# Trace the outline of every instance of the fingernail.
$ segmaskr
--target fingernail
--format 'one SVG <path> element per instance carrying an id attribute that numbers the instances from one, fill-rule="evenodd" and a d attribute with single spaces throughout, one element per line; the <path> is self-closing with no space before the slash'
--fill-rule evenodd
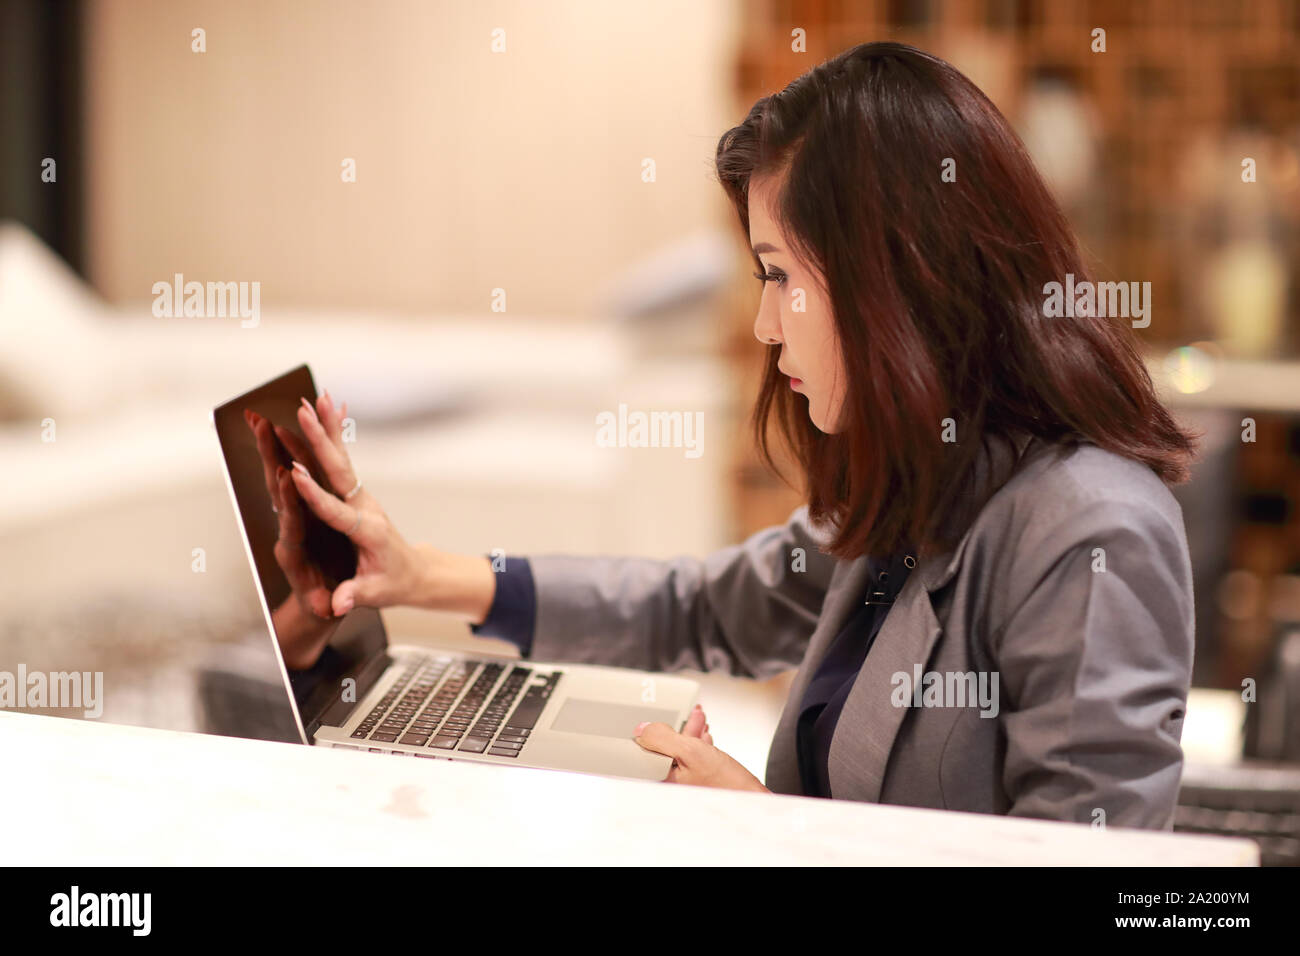
<path id="1" fill-rule="evenodd" d="M 299 461 L 295 460 L 293 462 L 293 468 L 304 477 L 310 477 L 307 469 Z"/>
<path id="2" fill-rule="evenodd" d="M 646 721 L 638 724 L 635 730 L 634 736 L 639 737 L 644 729 L 648 724 L 650 722 Z"/>
<path id="3" fill-rule="evenodd" d="M 354 598 L 349 594 L 342 602 L 340 606 L 340 615 L 348 613 L 354 607 Z"/>
<path id="4" fill-rule="evenodd" d="M 316 412 L 313 406 L 304 395 L 301 400 L 303 405 L 308 411 L 313 418 L 316 418 Z"/>
<path id="5" fill-rule="evenodd" d="M 702 709 L 700 705 L 696 703 L 693 708 L 694 711 L 698 712 Z"/>

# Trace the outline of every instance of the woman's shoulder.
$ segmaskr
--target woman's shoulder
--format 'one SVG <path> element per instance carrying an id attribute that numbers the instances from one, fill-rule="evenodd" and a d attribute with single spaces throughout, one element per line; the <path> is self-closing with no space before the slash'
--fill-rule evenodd
<path id="1" fill-rule="evenodd" d="M 1168 687 L 1188 678 L 1194 643 L 1194 601 L 1190 560 L 1180 507 L 1165 483 L 1147 466 L 1089 443 L 1037 449 L 993 497 L 965 543 L 961 560 L 965 589 L 960 599 L 968 621 L 984 635 L 999 670 L 1006 675 L 1036 665 L 1071 675 L 1112 673 L 1136 668 L 1172 674 Z"/>
<path id="2" fill-rule="evenodd" d="M 1088 441 L 1047 441 L 1033 438 L 1024 449 L 1016 468 L 987 502 L 985 512 L 1013 514 L 1027 524 L 1054 524 L 1093 510 L 1111 508 L 1125 511 L 1133 509 L 1163 518 L 1178 530 L 1182 529 L 1181 507 L 1166 484 L 1146 464 L 1108 450 Z"/>
<path id="3" fill-rule="evenodd" d="M 1069 555 L 1086 561 L 1107 553 L 1130 568 L 1138 563 L 1179 567 L 1179 575 L 1190 569 L 1182 510 L 1169 488 L 1147 465 L 1087 442 L 1051 443 L 1035 440 L 1026 450 L 1017 469 L 990 499 L 971 528 L 967 550 L 981 556 L 987 573 L 996 574 L 1015 590 L 1014 582 L 1033 583 Z"/>

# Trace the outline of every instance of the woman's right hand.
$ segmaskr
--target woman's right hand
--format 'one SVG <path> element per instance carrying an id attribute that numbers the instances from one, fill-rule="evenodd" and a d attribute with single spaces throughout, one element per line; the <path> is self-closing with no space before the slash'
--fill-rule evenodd
<path id="1" fill-rule="evenodd" d="M 356 576 L 340 583 L 333 591 L 331 602 L 333 613 L 339 617 L 358 605 L 380 608 L 400 604 L 417 604 L 429 571 L 431 549 L 409 545 L 399 533 L 375 498 L 362 486 L 349 500 L 345 496 L 359 484 L 342 440 L 342 424 L 346 416 L 346 403 L 336 410 L 327 390 L 318 398 L 315 407 L 304 397 L 298 412 L 298 421 L 330 487 L 322 488 L 299 461 L 295 461 L 291 479 L 300 497 L 324 523 L 348 536 L 358 551 Z"/>

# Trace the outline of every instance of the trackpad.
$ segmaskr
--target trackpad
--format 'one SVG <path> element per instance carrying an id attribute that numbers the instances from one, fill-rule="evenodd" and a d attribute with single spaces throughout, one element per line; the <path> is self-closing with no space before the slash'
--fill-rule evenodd
<path id="1" fill-rule="evenodd" d="M 572 697 L 567 699 L 549 729 L 559 731 L 600 735 L 629 739 L 633 738 L 636 726 L 643 721 L 661 721 L 672 726 L 676 711 L 643 706 L 618 704 Z"/>

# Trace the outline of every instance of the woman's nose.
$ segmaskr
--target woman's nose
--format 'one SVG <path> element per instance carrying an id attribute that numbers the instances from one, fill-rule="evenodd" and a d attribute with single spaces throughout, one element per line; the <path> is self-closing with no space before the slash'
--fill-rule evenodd
<path id="1" fill-rule="evenodd" d="M 754 326 L 754 333 L 759 342 L 768 345 L 780 344 L 780 325 L 764 314 L 765 310 L 760 307 Z"/>

